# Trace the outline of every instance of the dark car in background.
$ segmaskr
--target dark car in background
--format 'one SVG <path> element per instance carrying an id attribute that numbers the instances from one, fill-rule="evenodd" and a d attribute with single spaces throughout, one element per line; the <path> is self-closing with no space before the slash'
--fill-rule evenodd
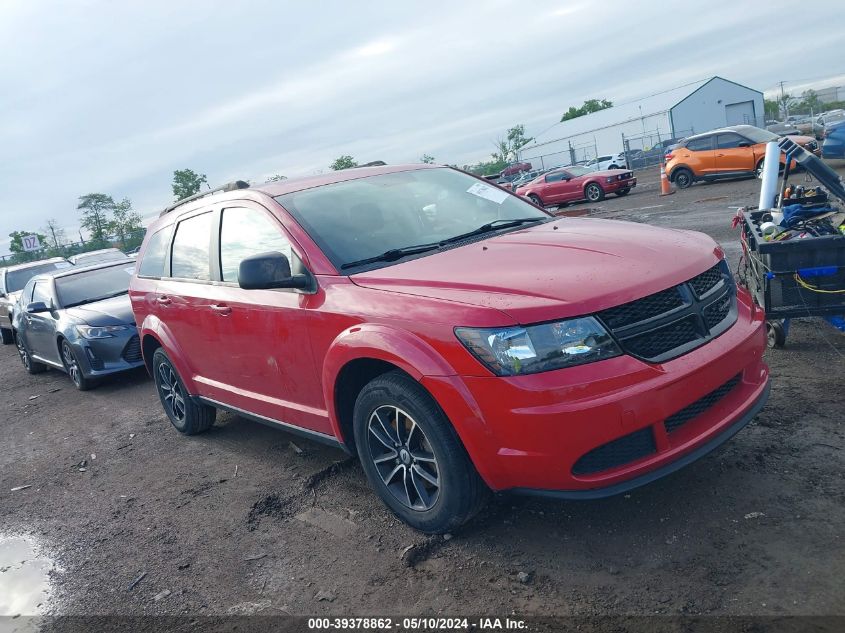
<path id="1" fill-rule="evenodd" d="M 17 303 L 20 292 L 31 278 L 38 274 L 69 267 L 73 265 L 63 258 L 57 257 L 48 259 L 31 262 L 0 268 L 0 335 L 3 344 L 10 344 L 14 341 L 12 330 L 12 317 L 14 305 Z"/>
<path id="2" fill-rule="evenodd" d="M 826 135 L 822 147 L 822 157 L 826 159 L 845 159 L 845 119 L 838 123 L 831 125 L 826 131 Z"/>
<path id="3" fill-rule="evenodd" d="M 143 366 L 139 339 L 128 295 L 128 286 L 135 262 L 127 259 L 122 262 L 101 264 L 89 267 L 76 267 L 36 276 L 29 280 L 20 295 L 13 322 L 15 339 L 24 368 L 31 374 L 39 373 L 50 367 L 65 371 L 79 390 L 90 389 L 99 377 Z"/>
<path id="4" fill-rule="evenodd" d="M 825 113 L 817 117 L 813 122 L 813 133 L 817 140 L 822 140 L 825 138 L 827 130 L 831 127 L 845 120 L 845 110 L 837 109 Z"/>

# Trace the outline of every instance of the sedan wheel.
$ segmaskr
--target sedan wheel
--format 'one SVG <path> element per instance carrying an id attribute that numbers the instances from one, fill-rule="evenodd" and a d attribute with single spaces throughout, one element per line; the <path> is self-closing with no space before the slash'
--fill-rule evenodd
<path id="1" fill-rule="evenodd" d="M 36 374 L 45 371 L 46 366 L 32 359 L 23 342 L 19 335 L 15 335 L 15 341 L 18 352 L 24 367 L 27 372 L 31 374 Z"/>
<path id="2" fill-rule="evenodd" d="M 85 377 L 69 343 L 65 339 L 62 343 L 61 349 L 62 353 L 62 360 L 66 370 L 75 387 L 81 391 L 85 391 L 91 387 L 91 381 Z"/>
<path id="3" fill-rule="evenodd" d="M 585 195 L 588 201 L 593 202 L 601 201 L 604 197 L 604 192 L 602 188 L 598 185 L 593 182 L 586 187 L 585 191 Z"/>

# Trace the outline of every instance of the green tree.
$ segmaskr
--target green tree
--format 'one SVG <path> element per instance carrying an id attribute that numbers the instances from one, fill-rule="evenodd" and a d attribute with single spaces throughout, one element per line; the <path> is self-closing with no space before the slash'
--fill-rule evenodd
<path id="1" fill-rule="evenodd" d="M 583 105 L 579 107 L 570 106 L 566 112 L 562 115 L 561 122 L 572 119 L 605 109 L 610 108 L 614 105 L 611 101 L 604 99 L 590 99 L 584 101 Z"/>
<path id="2" fill-rule="evenodd" d="M 432 156 L 428 154 L 423 154 L 420 158 L 420 162 L 426 164 L 434 164 L 435 160 L 436 159 Z"/>
<path id="3" fill-rule="evenodd" d="M 779 115 L 780 107 L 778 101 L 774 100 L 764 99 L 764 107 L 765 115 L 766 119 L 777 119 Z"/>
<path id="4" fill-rule="evenodd" d="M 792 96 L 787 93 L 783 94 L 777 98 L 777 102 L 784 118 L 789 116 L 789 109 L 790 105 L 794 100 Z"/>
<path id="5" fill-rule="evenodd" d="M 199 192 L 202 184 L 207 184 L 207 178 L 205 174 L 198 174 L 190 169 L 174 170 L 172 187 L 172 191 L 176 201 L 186 198 Z"/>
<path id="6" fill-rule="evenodd" d="M 805 111 L 817 113 L 822 109 L 823 105 L 816 91 L 810 89 L 802 92 L 802 101 Z"/>
<path id="7" fill-rule="evenodd" d="M 276 174 L 268 178 L 268 182 L 275 182 L 282 181 L 287 179 L 287 177 L 279 174 Z"/>
<path id="8" fill-rule="evenodd" d="M 133 248 L 140 243 L 139 236 L 143 238 L 143 229 L 141 221 L 141 217 L 132 207 L 132 203 L 128 198 L 124 198 L 121 202 L 115 204 L 112 213 L 112 218 L 109 224 L 109 229 L 119 240 L 123 249 L 125 250 Z"/>
<path id="9" fill-rule="evenodd" d="M 336 171 L 339 170 L 357 167 L 358 165 L 357 161 L 353 157 L 349 155 L 342 155 L 336 159 L 330 166 L 331 169 Z"/>
<path id="10" fill-rule="evenodd" d="M 107 232 L 110 227 L 110 221 L 109 216 L 114 210 L 116 205 L 111 196 L 100 193 L 90 193 L 80 197 L 77 209 L 83 210 L 80 223 L 82 227 L 88 230 L 91 236 L 93 241 L 99 244 L 106 242 Z"/>

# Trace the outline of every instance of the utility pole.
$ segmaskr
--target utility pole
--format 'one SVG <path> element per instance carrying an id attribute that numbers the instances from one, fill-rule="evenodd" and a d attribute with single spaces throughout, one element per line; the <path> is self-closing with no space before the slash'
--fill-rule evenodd
<path id="1" fill-rule="evenodd" d="M 780 81 L 781 95 L 781 102 L 783 106 L 784 114 L 784 119 L 788 118 L 789 114 L 788 110 L 788 106 L 785 95 L 784 85 L 785 81 Z"/>

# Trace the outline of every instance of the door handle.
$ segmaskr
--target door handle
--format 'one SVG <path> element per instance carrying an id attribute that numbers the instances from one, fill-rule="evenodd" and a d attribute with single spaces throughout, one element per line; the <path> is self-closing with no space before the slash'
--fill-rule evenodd
<path id="1" fill-rule="evenodd" d="M 156 300 L 159 305 L 166 306 L 171 305 L 172 301 L 168 296 L 159 296 Z"/>
<path id="2" fill-rule="evenodd" d="M 213 304 L 209 307 L 212 311 L 221 316 L 228 316 L 232 311 L 231 307 L 225 304 Z"/>

